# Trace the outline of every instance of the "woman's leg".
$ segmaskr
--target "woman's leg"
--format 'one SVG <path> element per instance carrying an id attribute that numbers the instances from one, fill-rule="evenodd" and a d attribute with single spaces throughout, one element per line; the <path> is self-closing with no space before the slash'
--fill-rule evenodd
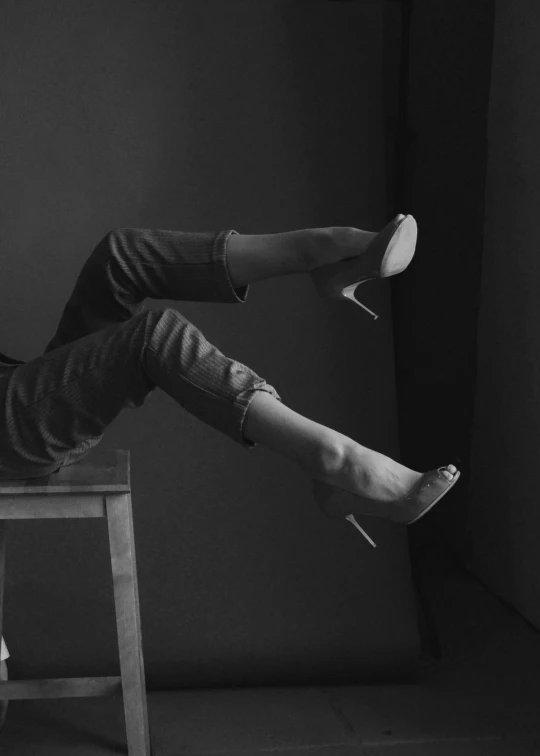
<path id="1" fill-rule="evenodd" d="M 268 277 L 309 270 L 318 265 L 363 253 L 374 234 L 355 229 L 334 228 L 297 231 L 280 234 L 243 236 L 231 231 L 215 235 L 130 229 L 109 233 L 94 252 L 84 267 L 49 350 L 59 343 L 69 343 L 82 332 L 96 330 L 108 322 L 132 318 L 145 296 L 211 301 L 243 301 L 249 282 Z M 144 377 L 151 383 L 160 386 L 202 419 L 245 442 L 262 443 L 297 462 L 314 477 L 350 491 L 381 501 L 394 499 L 408 490 L 421 475 L 399 464 L 301 416 L 279 403 L 272 388 L 247 368 L 223 357 L 190 323 L 168 334 L 166 350 L 153 335 L 157 349 L 148 342 L 143 345 L 147 369 Z M 184 374 L 186 345 L 202 339 L 216 359 L 203 361 L 197 370 L 198 392 L 185 391 L 191 380 Z M 108 422 L 125 406 L 138 406 L 121 395 Z M 240 387 L 230 380 L 239 372 L 243 375 L 250 374 L 250 379 Z M 236 412 L 224 412 L 229 419 L 225 426 L 215 408 L 234 407 Z M 73 452 L 79 456 L 82 442 L 80 438 Z M 193 367 L 203 352 L 194 351 Z M 69 458 L 64 444 L 62 465 Z M 211 375 L 218 365 L 217 382 Z M 224 385 L 233 390 L 223 393 Z M 78 409 L 71 401 L 71 411 Z M 104 389 L 100 399 L 108 395 Z M 231 433 L 231 421 L 236 429 Z"/>
<path id="2" fill-rule="evenodd" d="M 246 414 L 244 433 L 249 440 L 266 446 L 297 463 L 313 478 L 356 495 L 370 499 L 363 504 L 365 512 L 380 516 L 385 507 L 389 518 L 393 517 L 392 502 L 407 495 L 423 475 L 365 447 L 340 433 L 312 421 L 298 414 L 267 393 L 258 393 L 250 404 Z M 333 227 L 262 236 L 232 236 L 229 245 L 229 270 L 234 284 L 238 286 L 272 276 L 313 270 L 317 266 L 360 255 L 365 251 L 376 234 L 352 228 Z M 452 464 L 440 474 L 449 481 L 453 479 L 456 468 Z"/>
<path id="3" fill-rule="evenodd" d="M 245 445 L 253 445 L 242 434 L 247 409 L 256 392 L 268 392 L 277 397 L 275 390 L 249 368 L 224 355 L 207 341 L 201 332 L 175 309 L 145 311 L 120 324 L 115 324 L 57 348 L 38 358 L 9 371 L 0 382 L 0 479 L 23 478 L 49 474 L 63 465 L 72 464 L 100 441 L 105 430 L 123 408 L 141 406 L 149 392 L 158 385 L 193 415 Z"/>
<path id="4" fill-rule="evenodd" d="M 310 271 L 315 267 L 340 259 L 362 254 L 375 234 L 361 230 L 342 228 L 311 229 L 264 235 L 243 235 L 231 230 L 214 233 L 192 233 L 177 231 L 141 229 L 118 229 L 107 234 L 93 251 L 84 265 L 62 315 L 56 334 L 47 347 L 47 352 L 115 323 L 123 322 L 140 312 L 145 298 L 232 303 L 244 302 L 249 284 L 265 278 Z"/>
<path id="5" fill-rule="evenodd" d="M 199 419 L 244 445 L 263 444 L 296 463 L 313 478 L 373 500 L 373 514 L 383 514 L 384 506 L 407 493 L 420 475 L 332 430 L 308 419 L 281 404 L 275 390 L 249 368 L 225 356 L 205 339 L 201 332 L 174 309 L 142 312 L 124 323 L 113 325 L 68 344 L 11 371 L 2 402 L 5 414 L 0 423 L 0 478 L 32 477 L 49 474 L 62 465 L 72 463 L 99 442 L 105 430 L 123 408 L 140 406 L 153 388 L 158 386 Z"/>
<path id="6" fill-rule="evenodd" d="M 264 235 L 244 235 L 238 234 L 230 237 L 228 244 L 227 262 L 231 279 L 235 287 L 241 287 L 263 279 L 292 274 L 309 272 L 317 267 L 349 258 L 360 256 L 367 248 L 377 233 L 346 227 L 316 228 Z"/>
<path id="7" fill-rule="evenodd" d="M 386 456 L 361 445 L 345 435 L 315 422 L 295 412 L 269 394 L 257 393 L 248 407 L 244 425 L 244 436 L 252 442 L 261 444 L 288 458 L 299 465 L 314 479 L 368 500 L 363 503 L 363 513 L 394 518 L 393 502 L 406 496 L 423 475 L 406 467 Z M 454 478 L 455 467 L 451 465 L 441 473 L 449 482 Z"/>
<path id="8" fill-rule="evenodd" d="M 229 237 L 236 233 L 231 230 L 218 233 L 191 233 L 175 231 L 143 229 L 118 229 L 108 233 L 98 244 L 85 262 L 61 317 L 56 334 L 46 348 L 46 353 L 113 324 L 124 322 L 141 312 L 143 303 L 146 298 L 194 301 L 241 302 L 246 298 L 246 286 L 235 291 L 229 276 L 226 263 L 226 250 Z"/>

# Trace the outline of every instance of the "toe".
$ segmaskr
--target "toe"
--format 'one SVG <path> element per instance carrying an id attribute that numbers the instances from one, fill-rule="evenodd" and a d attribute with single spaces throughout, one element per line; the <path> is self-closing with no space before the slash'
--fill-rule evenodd
<path id="1" fill-rule="evenodd" d="M 446 469 L 442 471 L 442 475 L 448 480 L 451 481 L 453 478 L 453 474 L 451 473 Z"/>
<path id="2" fill-rule="evenodd" d="M 448 471 L 449 472 L 453 475 L 457 472 L 457 468 L 453 465 L 448 465 L 446 468 Z"/>

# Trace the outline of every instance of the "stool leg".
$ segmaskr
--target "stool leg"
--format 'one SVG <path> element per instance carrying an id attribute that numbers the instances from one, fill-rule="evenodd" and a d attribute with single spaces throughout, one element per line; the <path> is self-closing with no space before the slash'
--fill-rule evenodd
<path id="1" fill-rule="evenodd" d="M 7 536 L 7 524 L 5 520 L 0 520 L 0 638 L 2 637 L 3 625 L 3 612 L 4 598 L 5 576 L 5 560 Z"/>
<path id="2" fill-rule="evenodd" d="M 0 520 L 0 641 L 3 634 L 3 614 L 4 598 L 5 576 L 5 560 L 7 536 L 7 524 L 6 520 Z M 2 729 L 6 719 L 8 705 L 8 701 L 0 698 L 0 730 Z M 0 688 L 2 684 L 0 681 Z"/>
<path id="3" fill-rule="evenodd" d="M 140 618 L 131 499 L 129 494 L 107 496 L 106 502 L 117 625 L 119 650 L 127 739 L 129 756 L 150 756 L 150 746 Z"/>

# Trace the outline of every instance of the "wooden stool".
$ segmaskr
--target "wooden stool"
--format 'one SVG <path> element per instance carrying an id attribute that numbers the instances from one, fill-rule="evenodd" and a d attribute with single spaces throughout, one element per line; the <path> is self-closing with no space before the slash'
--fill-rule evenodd
<path id="1" fill-rule="evenodd" d="M 121 677 L 75 678 L 31 680 L 0 682 L 0 700 L 17 699 L 99 696 L 123 693 L 124 706 L 129 756 L 150 756 L 150 749 L 140 617 L 130 485 L 129 452 L 122 450 L 102 450 L 97 448 L 88 457 L 49 476 L 24 480 L 0 481 L 0 637 L 2 630 L 2 620 L 6 539 L 6 520 L 17 519 L 107 517 L 121 672 Z"/>

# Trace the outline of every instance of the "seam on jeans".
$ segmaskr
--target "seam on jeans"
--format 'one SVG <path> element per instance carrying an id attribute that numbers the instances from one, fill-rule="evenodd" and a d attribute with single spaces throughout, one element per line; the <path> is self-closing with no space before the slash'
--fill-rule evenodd
<path id="1" fill-rule="evenodd" d="M 20 404 L 26 409 L 30 409 L 34 407 L 41 402 L 49 398 L 55 394 L 59 389 L 63 390 L 63 389 L 79 380 L 79 377 L 75 378 L 60 384 L 57 387 L 38 399 L 28 404 L 21 401 Z M 9 392 L 9 386 L 8 389 Z"/>
<path id="2" fill-rule="evenodd" d="M 179 269 L 187 267 L 208 267 L 212 272 L 212 276 L 208 276 L 221 295 L 226 293 L 229 298 L 226 302 L 245 304 L 249 290 L 249 284 L 237 288 L 243 292 L 243 296 L 239 296 L 231 278 L 227 263 L 227 243 L 231 235 L 239 233 L 233 229 L 218 231 L 212 241 L 211 254 L 209 259 L 202 261 L 177 262 L 160 262 L 158 266 L 154 263 L 148 263 L 141 260 L 137 260 L 137 266 L 142 269 L 153 269 L 159 267 L 165 270 Z M 222 278 L 222 272 L 225 276 L 225 283 Z"/>
<path id="3" fill-rule="evenodd" d="M 173 262 L 159 263 L 159 266 L 156 266 L 156 264 L 148 263 L 141 261 L 137 261 L 137 266 L 150 268 L 155 269 L 156 267 L 165 268 L 175 267 L 204 266 L 213 267 L 213 261 L 211 260 L 200 262 L 185 262 L 179 263 Z"/>
<path id="4" fill-rule="evenodd" d="M 220 237 L 226 233 L 226 237 L 222 242 L 224 248 L 231 234 L 238 234 L 238 231 L 232 230 L 218 231 L 212 242 L 212 246 L 211 250 L 212 256 L 208 260 L 202 261 L 193 261 L 179 263 L 173 262 L 159 262 L 159 267 L 173 267 L 196 266 L 202 266 L 207 265 L 211 267 L 216 265 L 218 254 L 217 245 L 218 247 L 218 242 L 221 242 Z M 148 263 L 142 260 L 137 260 L 137 266 L 151 268 L 156 268 L 156 263 Z M 232 284 L 229 277 L 225 257 L 225 255 L 221 255 L 227 274 L 228 281 Z"/>
<path id="5" fill-rule="evenodd" d="M 24 402 L 20 401 L 21 406 L 26 410 L 33 408 L 41 402 L 49 398 L 55 394 L 59 390 L 63 390 L 67 387 L 77 382 L 81 382 L 87 377 L 92 375 L 93 371 L 91 370 L 86 372 L 84 376 L 77 376 L 65 382 L 61 383 L 56 387 L 43 396 L 37 399 L 29 404 L 25 404 Z M 9 393 L 10 387 L 8 384 L 7 390 Z"/>
<path id="6" fill-rule="evenodd" d="M 178 374 L 180 379 L 184 381 L 193 387 L 203 392 L 220 400 L 229 401 L 232 403 L 235 401 L 235 397 L 231 396 L 229 400 L 224 396 L 216 393 L 201 386 L 190 379 L 186 376 L 182 374 Z M 155 349 L 150 346 L 147 346 L 148 351 L 152 352 L 155 356 L 158 354 Z"/>

